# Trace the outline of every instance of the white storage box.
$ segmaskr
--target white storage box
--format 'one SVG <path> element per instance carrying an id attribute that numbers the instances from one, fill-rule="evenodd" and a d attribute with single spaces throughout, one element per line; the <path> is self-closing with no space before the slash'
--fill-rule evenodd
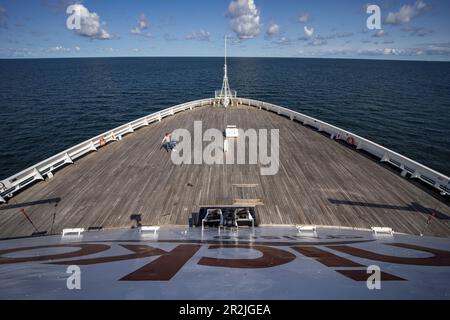
<path id="1" fill-rule="evenodd" d="M 235 126 L 229 125 L 225 130 L 225 137 L 228 138 L 238 138 L 239 134 L 239 132 L 237 126 Z"/>

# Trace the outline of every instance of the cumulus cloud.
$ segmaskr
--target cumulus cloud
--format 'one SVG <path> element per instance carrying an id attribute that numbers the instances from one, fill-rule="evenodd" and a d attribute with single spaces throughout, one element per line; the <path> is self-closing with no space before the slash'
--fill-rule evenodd
<path id="1" fill-rule="evenodd" d="M 143 35 L 148 37 L 152 37 L 150 33 L 145 33 L 143 32 L 149 28 L 149 22 L 147 18 L 144 14 L 141 14 L 137 23 L 137 24 L 130 32 L 135 35 Z"/>
<path id="2" fill-rule="evenodd" d="M 190 40 L 206 41 L 210 41 L 210 32 L 201 29 L 197 31 L 194 31 L 186 36 L 185 39 Z"/>
<path id="3" fill-rule="evenodd" d="M 227 15 L 231 20 L 230 22 L 232 29 L 236 34 L 239 39 L 251 39 L 256 37 L 260 32 L 261 26 L 260 17 L 260 13 L 258 9 L 255 4 L 254 0 L 233 0 L 229 5 Z"/>
<path id="4" fill-rule="evenodd" d="M 275 23 L 271 23 L 268 28 L 266 32 L 267 35 L 269 36 L 273 36 L 279 33 L 280 33 L 280 29 L 279 25 Z"/>
<path id="5" fill-rule="evenodd" d="M 325 40 L 323 41 L 330 40 L 348 38 L 352 37 L 355 34 L 351 32 L 337 32 L 327 35 L 314 35 L 314 30 L 315 29 L 311 28 L 308 33 L 306 27 L 305 28 L 305 36 L 299 38 L 300 41 L 321 40 Z"/>
<path id="6" fill-rule="evenodd" d="M 314 38 L 311 42 L 307 43 L 311 46 L 323 46 L 327 44 L 327 41 L 323 39 L 317 38 L 315 40 Z"/>
<path id="7" fill-rule="evenodd" d="M 398 12 L 389 12 L 385 20 L 385 24 L 398 25 L 405 24 L 410 22 L 414 18 L 422 13 L 430 7 L 424 2 L 419 0 L 412 5 L 403 5 Z"/>
<path id="8" fill-rule="evenodd" d="M 434 31 L 423 27 L 406 27 L 402 29 L 403 32 L 407 32 L 410 36 L 420 37 L 424 37 L 434 33 Z"/>
<path id="9" fill-rule="evenodd" d="M 75 51 L 79 52 L 80 50 L 81 52 L 81 48 L 79 46 L 75 46 Z"/>
<path id="10" fill-rule="evenodd" d="M 34 55 L 36 53 L 34 52 L 28 48 L 10 48 L 0 47 L 0 56 L 4 56 L 11 57 L 19 58 L 30 57 Z"/>
<path id="11" fill-rule="evenodd" d="M 380 49 L 359 50 L 358 53 L 359 55 L 374 56 L 381 56 L 379 55 L 388 56 L 400 56 L 407 57 L 430 56 L 437 56 L 450 57 L 450 44 L 431 44 L 412 48 L 398 48 L 388 47 Z"/>
<path id="12" fill-rule="evenodd" d="M 327 39 L 327 40 L 343 38 L 348 38 L 353 36 L 354 34 L 351 32 L 336 32 L 326 36 L 318 36 L 318 38 Z"/>
<path id="13" fill-rule="evenodd" d="M 312 49 L 302 53 L 311 56 L 325 56 L 323 57 L 337 56 L 356 57 L 354 56 L 367 57 L 382 57 L 391 59 L 402 58 L 414 59 L 420 60 L 434 58 L 446 60 L 450 60 L 450 43 L 430 43 L 428 44 L 420 44 L 415 47 L 405 47 L 401 48 L 392 46 L 386 46 L 375 48 L 353 48 L 347 47 L 333 48 L 329 48 L 317 46 Z"/>
<path id="14" fill-rule="evenodd" d="M 62 46 L 56 46 L 49 49 L 50 52 L 57 52 L 59 53 L 68 52 L 72 51 L 68 48 L 66 48 Z"/>
<path id="15" fill-rule="evenodd" d="M 416 50 L 420 50 L 423 54 L 432 55 L 438 55 L 450 57 L 450 43 L 433 43 L 429 44 L 424 44 L 420 46 L 422 47 L 416 48 Z"/>
<path id="16" fill-rule="evenodd" d="M 281 45 L 287 45 L 291 44 L 291 40 L 288 38 L 284 36 L 281 37 L 275 40 L 275 43 Z"/>
<path id="17" fill-rule="evenodd" d="M 311 20 L 311 18 L 309 14 L 307 13 L 303 14 L 298 17 L 298 22 L 302 23 L 306 23 Z"/>
<path id="18" fill-rule="evenodd" d="M 387 33 L 383 30 L 379 30 L 375 32 L 372 36 L 373 37 L 379 38 L 387 35 Z"/>
<path id="19" fill-rule="evenodd" d="M 111 35 L 104 27 L 105 24 L 101 22 L 98 14 L 94 12 L 91 13 L 84 5 L 80 4 L 76 4 L 72 6 L 73 10 L 72 17 L 75 21 L 80 21 L 80 28 L 72 29 L 79 35 L 93 39 L 105 40 L 113 38 Z"/>
<path id="20" fill-rule="evenodd" d="M 304 26 L 304 34 L 306 38 L 309 38 L 313 36 L 314 32 L 315 31 L 313 27 L 312 27 L 308 29 L 308 27 L 306 26 Z"/>

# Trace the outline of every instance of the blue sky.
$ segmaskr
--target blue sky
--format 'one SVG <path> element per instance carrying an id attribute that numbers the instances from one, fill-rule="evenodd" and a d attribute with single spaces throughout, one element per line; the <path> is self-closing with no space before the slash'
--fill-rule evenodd
<path id="1" fill-rule="evenodd" d="M 129 0 L 125 1 L 111 0 L 0 0 L 0 58 L 82 57 L 115 56 L 221 56 L 223 52 L 223 38 L 226 33 L 231 37 L 230 56 L 279 57 L 321 57 L 432 60 L 450 60 L 450 0 L 384 0 L 380 1 L 336 0 L 321 1 L 281 0 L 187 0 L 158 1 Z M 382 30 L 369 30 L 365 24 L 369 14 L 365 13 L 366 4 L 378 5 L 381 9 Z M 74 4 L 78 10 L 74 11 L 80 22 L 77 29 L 69 30 L 65 24 L 70 15 L 66 13 L 67 6 Z"/>

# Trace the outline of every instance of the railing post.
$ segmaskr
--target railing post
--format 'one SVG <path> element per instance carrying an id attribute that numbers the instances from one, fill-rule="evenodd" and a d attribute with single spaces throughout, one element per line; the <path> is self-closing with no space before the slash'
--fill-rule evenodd
<path id="1" fill-rule="evenodd" d="M 44 178 L 37 168 L 34 168 L 35 178 L 39 180 L 45 180 Z"/>
<path id="2" fill-rule="evenodd" d="M 95 146 L 93 141 L 91 141 L 90 144 L 90 150 L 93 151 L 97 151 L 97 148 Z"/>
<path id="3" fill-rule="evenodd" d="M 0 196 L 0 203 L 6 203 L 6 202 L 2 196 Z"/>
<path id="4" fill-rule="evenodd" d="M 66 163 L 73 164 L 73 161 L 68 154 L 67 152 L 65 155 L 64 162 Z"/>
<path id="5" fill-rule="evenodd" d="M 389 158 L 388 153 L 385 153 L 380 161 L 383 162 L 388 162 L 389 160 Z"/>

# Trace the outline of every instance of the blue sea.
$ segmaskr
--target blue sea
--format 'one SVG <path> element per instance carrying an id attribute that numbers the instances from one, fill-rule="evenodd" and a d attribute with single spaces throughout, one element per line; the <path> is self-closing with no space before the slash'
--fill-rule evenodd
<path id="1" fill-rule="evenodd" d="M 222 58 L 89 58 L 82 59 L 0 60 L 0 179 L 3 179 L 67 148 L 114 127 L 158 110 L 188 101 L 213 96 L 215 90 L 221 87 L 223 62 Z M 241 96 L 262 100 L 290 108 L 354 132 L 407 156 L 445 174 L 450 176 L 450 63 L 431 62 L 321 59 L 229 58 L 229 84 Z"/>

